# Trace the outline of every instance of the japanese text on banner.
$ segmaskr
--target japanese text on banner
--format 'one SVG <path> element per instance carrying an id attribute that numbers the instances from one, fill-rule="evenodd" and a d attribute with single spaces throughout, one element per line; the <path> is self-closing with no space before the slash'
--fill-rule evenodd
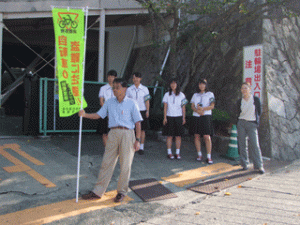
<path id="1" fill-rule="evenodd" d="M 79 9 L 67 9 L 56 8 L 52 9 L 55 35 L 55 40 L 57 68 L 57 72 L 59 95 L 59 113 L 61 117 L 68 117 L 78 112 L 81 107 L 81 102 L 83 79 L 83 73 L 84 47 L 85 43 L 84 36 L 84 11 Z M 87 107 L 87 103 L 83 97 L 83 108 Z"/>

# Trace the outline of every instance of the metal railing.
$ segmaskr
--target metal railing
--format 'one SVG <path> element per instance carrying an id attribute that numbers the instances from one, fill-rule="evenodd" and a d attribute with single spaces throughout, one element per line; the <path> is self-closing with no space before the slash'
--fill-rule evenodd
<path id="1" fill-rule="evenodd" d="M 73 115 L 69 117 L 59 117 L 59 107 L 57 83 L 58 79 L 40 78 L 39 113 L 39 132 L 45 136 L 49 133 L 68 133 L 79 132 L 79 118 L 77 114 Z M 96 112 L 100 109 L 99 98 L 99 93 L 100 87 L 107 83 L 96 82 L 90 81 L 84 81 L 84 97 L 87 102 L 88 106 L 85 110 L 89 113 Z M 84 119 L 83 121 L 82 132 L 96 132 L 97 127 L 97 123 L 93 122 L 92 120 Z M 164 93 L 164 88 L 160 87 L 148 86 L 151 96 L 153 93 L 154 88 L 155 88 L 161 91 L 155 94 L 155 98 L 160 98 L 161 103 Z M 150 102 L 150 107 L 153 107 L 153 98 Z"/>

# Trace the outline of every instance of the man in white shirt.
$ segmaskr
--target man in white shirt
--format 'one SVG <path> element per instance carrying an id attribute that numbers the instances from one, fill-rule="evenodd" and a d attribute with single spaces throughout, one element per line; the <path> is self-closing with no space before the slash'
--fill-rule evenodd
<path id="1" fill-rule="evenodd" d="M 104 104 L 104 102 L 113 97 L 114 97 L 113 88 L 112 89 L 114 80 L 117 76 L 117 72 L 114 70 L 110 70 L 109 72 L 108 70 L 107 76 L 108 84 L 105 85 L 101 87 L 99 92 L 100 106 L 102 107 Z M 108 130 L 109 132 L 108 125 L 108 117 L 107 117 L 104 119 L 101 118 L 100 117 L 98 126 L 97 131 L 98 134 L 102 135 L 103 143 L 105 147 L 106 145 L 106 144 L 108 136 Z"/>
<path id="2" fill-rule="evenodd" d="M 82 199 L 89 200 L 96 200 L 101 198 L 105 192 L 113 175 L 116 164 L 119 158 L 120 170 L 120 174 L 117 189 L 118 193 L 113 201 L 118 202 L 122 202 L 126 195 L 127 195 L 132 163 L 134 156 L 134 152 L 138 150 L 140 146 L 140 135 L 142 118 L 137 105 L 136 101 L 133 100 L 126 97 L 127 82 L 120 78 L 116 78 L 113 83 L 113 88 L 115 97 L 109 99 L 97 113 L 86 113 L 83 109 L 77 114 L 83 118 L 94 119 L 105 118 L 109 115 L 109 128 L 111 129 L 108 135 L 107 145 L 105 146 L 105 150 L 98 178 L 93 190 L 86 194 L 82 195 Z"/>
<path id="3" fill-rule="evenodd" d="M 151 97 L 149 93 L 149 91 L 147 87 L 141 84 L 142 77 L 141 73 L 137 72 L 136 72 L 132 74 L 133 78 L 133 82 L 135 84 L 131 86 L 127 89 L 126 96 L 130 98 L 135 100 L 138 104 L 139 109 L 142 116 L 143 120 L 141 123 L 141 139 L 140 150 L 137 152 L 141 155 L 145 154 L 144 153 L 145 132 L 145 130 L 149 129 L 148 122 L 150 105 L 150 101 Z"/>

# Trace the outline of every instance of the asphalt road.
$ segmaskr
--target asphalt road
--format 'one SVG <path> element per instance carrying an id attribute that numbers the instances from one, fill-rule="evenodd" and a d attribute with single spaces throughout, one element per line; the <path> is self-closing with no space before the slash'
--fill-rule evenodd
<path id="1" fill-rule="evenodd" d="M 149 137 L 145 145 L 145 155 L 136 155 L 133 162 L 131 180 L 136 180 L 148 178 L 155 178 L 165 187 L 177 195 L 177 198 L 165 199 L 160 201 L 144 202 L 140 197 L 130 190 L 125 200 L 122 204 L 113 203 L 120 168 L 117 166 L 106 194 L 102 199 L 95 201 L 84 201 L 80 199 L 78 203 L 75 202 L 77 177 L 78 136 L 55 136 L 48 138 L 33 138 L 27 137 L 11 139 L 0 139 L 0 162 L 1 166 L 0 173 L 0 224 L 144 224 L 198 224 L 184 219 L 198 215 L 197 209 L 193 208 L 189 217 L 186 211 L 193 206 L 200 206 L 204 210 L 201 204 L 216 196 L 197 193 L 186 189 L 190 186 L 215 177 L 221 177 L 229 174 L 238 169 L 237 162 L 222 157 L 215 151 L 213 155 L 214 164 L 209 166 L 205 163 L 196 162 L 196 152 L 193 144 L 190 140 L 183 141 L 181 150 L 182 160 L 167 160 L 165 143 Z M 80 178 L 80 194 L 85 193 L 92 189 L 97 177 L 104 150 L 100 136 L 94 135 L 84 135 L 82 140 Z M 266 160 L 265 163 L 268 174 L 284 169 L 292 162 L 279 162 Z M 291 179 L 290 188 L 300 184 Z M 299 202 L 294 204 L 297 209 L 300 215 Z M 211 220 L 206 220 L 203 224 L 214 224 Z M 292 194 L 299 200 L 299 191 Z M 174 175 L 178 177 L 175 183 L 171 179 Z M 227 190 L 217 193 L 222 196 Z M 168 218 L 171 214 L 178 219 Z M 216 224 L 228 224 L 221 221 Z M 178 218 L 177 214 L 182 215 L 182 219 Z M 217 221 L 222 217 L 217 217 Z"/>

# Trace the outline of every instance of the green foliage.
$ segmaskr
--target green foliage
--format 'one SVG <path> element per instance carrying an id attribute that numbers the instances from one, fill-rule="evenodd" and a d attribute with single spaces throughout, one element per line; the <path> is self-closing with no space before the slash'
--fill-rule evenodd
<path id="1" fill-rule="evenodd" d="M 268 0 L 265 2 L 270 3 L 284 3 L 284 1 L 282 0 Z"/>
<path id="2" fill-rule="evenodd" d="M 244 4 L 240 4 L 239 7 L 240 11 L 239 12 L 243 14 L 245 14 L 249 13 L 249 12 Z"/>
<path id="3" fill-rule="evenodd" d="M 186 104 L 186 116 L 192 116 L 193 112 L 192 108 L 191 107 L 192 104 Z"/>
<path id="4" fill-rule="evenodd" d="M 295 13 L 289 12 L 288 16 L 291 17 L 296 17 L 299 16 Z"/>
<path id="5" fill-rule="evenodd" d="M 213 120 L 222 121 L 228 121 L 230 120 L 230 116 L 228 112 L 215 108 L 212 110 Z"/>
<path id="6" fill-rule="evenodd" d="M 230 121 L 230 116 L 228 112 L 215 108 L 212 110 L 213 120 L 216 121 L 221 121 L 226 122 Z M 186 107 L 186 116 L 192 116 L 193 112 L 192 108 L 191 107 L 192 104 L 187 104 Z"/>
<path id="7" fill-rule="evenodd" d="M 169 87 L 168 88 L 168 83 L 160 76 L 156 76 L 155 79 L 157 81 L 160 83 L 160 86 L 164 87 L 167 91 Z"/>

